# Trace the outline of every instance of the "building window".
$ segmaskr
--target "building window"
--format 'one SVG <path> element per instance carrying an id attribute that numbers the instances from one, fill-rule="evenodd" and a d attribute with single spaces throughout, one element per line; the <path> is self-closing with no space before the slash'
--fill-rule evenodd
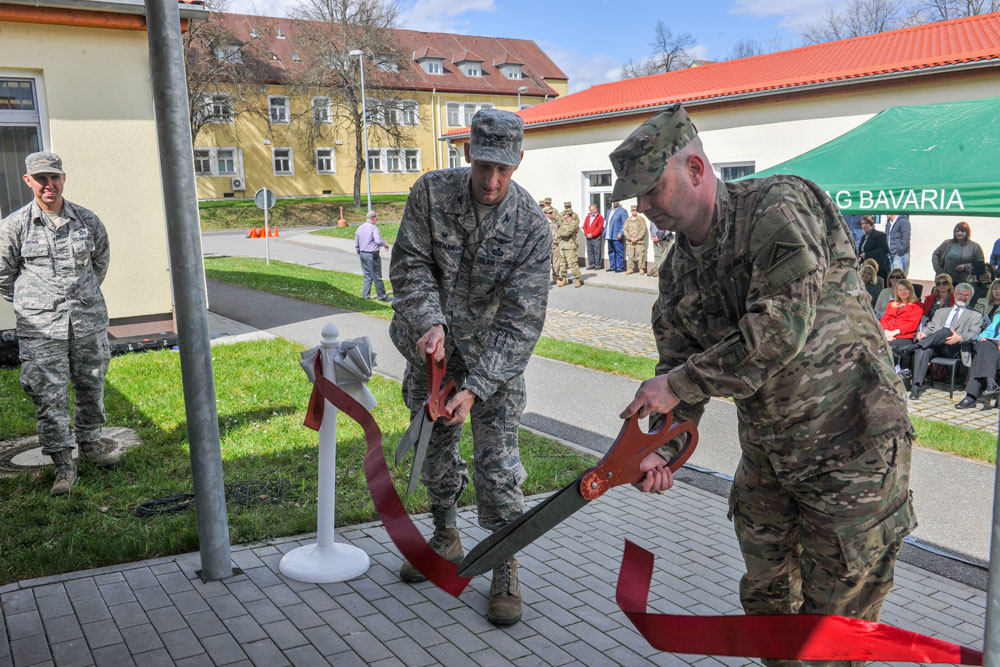
<path id="1" fill-rule="evenodd" d="M 274 175 L 293 175 L 292 148 L 288 147 L 274 147 L 272 150 Z"/>
<path id="2" fill-rule="evenodd" d="M 382 172 L 381 150 L 379 149 L 368 149 L 368 170 L 371 172 Z"/>
<path id="3" fill-rule="evenodd" d="M 212 94 L 206 94 L 203 99 L 203 105 L 201 111 L 204 115 L 204 122 L 211 123 L 230 124 L 234 122 L 235 114 L 232 95 L 228 93 L 214 93 Z"/>
<path id="4" fill-rule="evenodd" d="M 28 154 L 42 150 L 42 121 L 36 89 L 39 81 L 33 78 L 14 78 L 0 77 L 0 219 L 32 200 L 31 190 L 23 183 L 22 176 L 25 158 Z"/>
<path id="5" fill-rule="evenodd" d="M 425 59 L 420 64 L 422 68 L 426 73 L 434 75 L 441 75 L 443 72 L 442 61 L 438 59 Z"/>
<path id="6" fill-rule="evenodd" d="M 611 187 L 612 185 L 611 172 L 596 172 L 594 173 L 588 174 L 588 179 L 590 187 L 594 188 L 605 187 Z"/>
<path id="7" fill-rule="evenodd" d="M 241 45 L 236 44 L 215 45 L 214 52 L 217 58 L 221 62 L 225 62 L 242 63 Z"/>
<path id="8" fill-rule="evenodd" d="M 401 151 L 397 149 L 386 149 L 386 170 L 389 172 L 398 172 L 402 171 L 401 162 Z"/>
<path id="9" fill-rule="evenodd" d="M 277 28 L 276 38 L 279 39 L 286 39 L 286 37 L 283 33 L 280 27 Z"/>
<path id="10" fill-rule="evenodd" d="M 462 166 L 461 160 L 461 156 L 459 151 L 456 147 L 452 146 L 448 150 L 448 164 L 449 168 L 458 168 Z"/>
<path id="11" fill-rule="evenodd" d="M 405 149 L 404 152 L 405 170 L 411 173 L 420 171 L 420 153 L 419 149 L 412 148 L 414 149 Z"/>
<path id="12" fill-rule="evenodd" d="M 446 111 L 447 125 L 450 127 L 456 127 L 461 126 L 461 106 L 456 102 L 450 102 L 446 104 Z"/>
<path id="13" fill-rule="evenodd" d="M 301 58 L 298 53 L 293 53 L 291 57 L 293 62 L 301 62 Z"/>
<path id="14" fill-rule="evenodd" d="M 720 164 L 716 166 L 719 175 L 723 181 L 729 181 L 755 173 L 755 162 L 737 162 Z"/>
<path id="15" fill-rule="evenodd" d="M 464 75 L 468 77 L 482 77 L 482 71 L 481 64 L 477 62 L 466 62 L 461 64 L 460 68 Z"/>
<path id="16" fill-rule="evenodd" d="M 419 121 L 418 104 L 415 100 L 403 100 L 400 105 L 400 116 L 401 124 L 407 126 L 417 126 Z"/>
<path id="17" fill-rule="evenodd" d="M 288 96 L 272 95 L 268 97 L 271 123 L 282 123 L 287 124 L 289 120 Z"/>
<path id="18" fill-rule="evenodd" d="M 450 102 L 446 104 L 446 122 L 449 127 L 463 127 L 471 124 L 472 118 L 478 110 L 494 108 L 494 105 L 490 103 L 480 103 L 482 104 L 469 103 L 461 104 L 457 102 Z"/>
<path id="19" fill-rule="evenodd" d="M 316 148 L 316 170 L 318 174 L 336 174 L 335 154 L 333 148 Z"/>
<path id="20" fill-rule="evenodd" d="M 233 147 L 200 147 L 194 149 L 194 164 L 196 177 L 239 176 L 238 159 L 237 149 Z"/>
<path id="21" fill-rule="evenodd" d="M 612 184 L 612 173 L 609 171 L 601 171 L 597 172 L 584 172 L 584 183 L 587 203 L 595 205 L 602 214 L 606 212 L 611 206 L 611 197 L 613 189 Z"/>
<path id="22" fill-rule="evenodd" d="M 507 79 L 516 80 L 522 80 L 522 69 L 520 65 L 505 65 L 499 68 Z"/>
<path id="23" fill-rule="evenodd" d="M 312 115 L 314 124 L 332 124 L 332 112 L 331 101 L 329 97 L 312 97 Z"/>

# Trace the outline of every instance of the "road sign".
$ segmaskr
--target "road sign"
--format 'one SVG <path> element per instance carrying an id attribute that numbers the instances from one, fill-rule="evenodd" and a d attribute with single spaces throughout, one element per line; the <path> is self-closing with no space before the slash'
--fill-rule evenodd
<path id="1" fill-rule="evenodd" d="M 254 196 L 254 201 L 258 208 L 266 210 L 274 207 L 276 199 L 274 192 L 267 188 L 262 188 L 257 190 Z"/>

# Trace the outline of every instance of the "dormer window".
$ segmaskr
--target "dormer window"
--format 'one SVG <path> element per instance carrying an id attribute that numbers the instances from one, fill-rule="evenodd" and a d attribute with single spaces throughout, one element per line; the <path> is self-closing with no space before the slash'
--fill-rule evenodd
<path id="1" fill-rule="evenodd" d="M 507 79 L 516 80 L 522 80 L 522 69 L 521 65 L 508 64 L 498 67 Z"/>
<path id="2" fill-rule="evenodd" d="M 460 65 L 460 68 L 463 74 L 468 77 L 482 77 L 482 70 L 481 63 L 477 62 L 465 62 Z"/>
<path id="3" fill-rule="evenodd" d="M 272 61 L 279 61 L 279 58 L 277 54 L 273 52 L 268 52 L 267 54 L 268 58 Z"/>
<path id="4" fill-rule="evenodd" d="M 420 62 L 421 67 L 426 73 L 434 75 L 439 75 L 443 73 L 442 59 L 425 59 Z"/>
<path id="5" fill-rule="evenodd" d="M 286 39 L 286 37 L 283 33 L 280 27 L 277 28 L 276 38 L 279 39 Z"/>
<path id="6" fill-rule="evenodd" d="M 215 55 L 220 62 L 225 62 L 242 63 L 241 45 L 235 44 L 225 44 L 223 45 L 219 45 L 214 48 Z"/>
<path id="7" fill-rule="evenodd" d="M 398 73 L 399 71 L 399 65 L 391 57 L 385 56 L 376 56 L 375 61 L 379 70 L 383 72 Z"/>
<path id="8" fill-rule="evenodd" d="M 418 50 L 413 53 L 413 61 L 418 63 L 425 73 L 433 75 L 440 75 L 444 73 L 443 63 L 445 56 L 428 46 Z"/>
<path id="9" fill-rule="evenodd" d="M 293 53 L 291 57 L 294 62 L 301 62 L 301 58 L 297 53 Z"/>

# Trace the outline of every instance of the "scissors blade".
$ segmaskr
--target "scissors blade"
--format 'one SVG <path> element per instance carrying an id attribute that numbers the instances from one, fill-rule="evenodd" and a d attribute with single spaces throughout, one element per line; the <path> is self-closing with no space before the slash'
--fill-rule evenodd
<path id="1" fill-rule="evenodd" d="M 488 572 L 588 503 L 580 491 L 580 479 L 577 479 L 485 539 L 469 552 L 460 564 L 458 571 L 458 576 L 469 577 Z"/>
<path id="2" fill-rule="evenodd" d="M 424 413 L 422 422 L 419 433 L 416 439 L 416 443 L 414 451 L 414 457 L 407 489 L 407 495 L 411 494 L 415 491 L 419 481 L 422 468 L 426 455 L 434 423 L 434 420 Z"/>
<path id="3" fill-rule="evenodd" d="M 395 452 L 395 465 L 398 466 L 406 454 L 417 441 L 419 437 L 423 423 L 426 417 L 426 407 L 421 407 L 420 411 L 413 417 L 410 424 L 400 439 Z"/>

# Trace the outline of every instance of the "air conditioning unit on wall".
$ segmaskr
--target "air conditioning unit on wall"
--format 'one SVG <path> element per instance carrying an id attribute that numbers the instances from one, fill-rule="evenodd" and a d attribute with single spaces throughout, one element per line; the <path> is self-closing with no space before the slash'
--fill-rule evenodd
<path id="1" fill-rule="evenodd" d="M 236 176 L 238 177 L 231 177 L 231 189 L 234 191 L 241 191 L 246 189 L 245 184 L 245 178 Z"/>

